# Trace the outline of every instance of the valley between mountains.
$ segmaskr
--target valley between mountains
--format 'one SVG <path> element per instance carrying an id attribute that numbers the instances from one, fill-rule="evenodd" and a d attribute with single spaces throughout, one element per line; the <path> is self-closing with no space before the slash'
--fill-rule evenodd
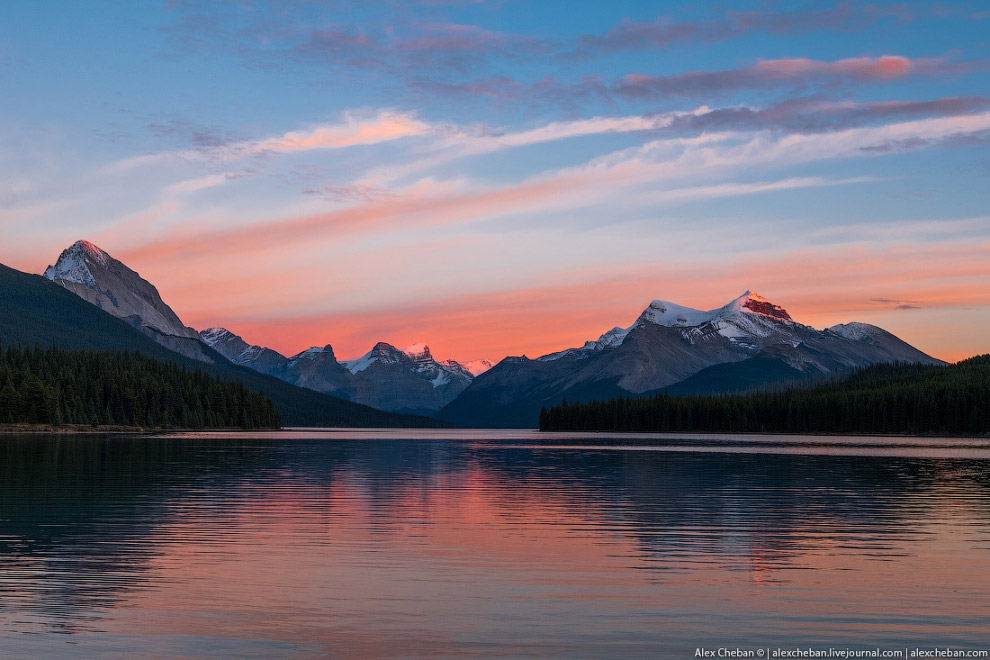
<path id="1" fill-rule="evenodd" d="M 461 426 L 534 428 L 540 408 L 560 403 L 662 392 L 687 395 L 737 393 L 781 386 L 878 363 L 898 362 L 943 364 L 877 326 L 854 322 L 819 330 L 793 320 L 784 308 L 750 291 L 715 310 L 703 311 L 660 300 L 653 300 L 631 325 L 615 327 L 581 346 L 538 357 L 507 357 L 496 364 L 483 360 L 465 364 L 435 358 L 425 343 L 400 349 L 382 341 L 358 359 L 339 361 L 330 342 L 287 357 L 267 347 L 251 345 L 231 329 L 215 327 L 198 331 L 185 325 L 159 295 L 157 288 L 129 267 L 90 242 L 78 241 L 62 252 L 43 277 L 133 327 L 168 351 L 208 365 L 224 361 L 302 388 L 387 412 L 430 417 Z"/>

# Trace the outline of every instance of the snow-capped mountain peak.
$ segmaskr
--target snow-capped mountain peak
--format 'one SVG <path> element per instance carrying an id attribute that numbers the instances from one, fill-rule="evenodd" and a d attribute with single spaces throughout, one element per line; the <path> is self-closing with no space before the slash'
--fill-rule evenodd
<path id="1" fill-rule="evenodd" d="M 649 323 L 670 327 L 693 327 L 728 319 L 739 314 L 756 314 L 787 322 L 792 322 L 791 316 L 784 309 L 756 293 L 747 291 L 729 303 L 719 308 L 707 312 L 661 300 L 654 300 L 638 319 L 637 324 Z"/>
<path id="2" fill-rule="evenodd" d="M 44 277 L 70 290 L 89 302 L 109 313 L 151 333 L 155 339 L 173 350 L 178 350 L 184 354 L 208 361 L 197 346 L 182 346 L 170 339 L 159 340 L 154 333 L 169 337 L 193 339 L 198 343 L 202 340 L 196 331 L 185 326 L 174 312 L 161 298 L 156 288 L 136 272 L 89 241 L 80 240 L 63 250 L 55 264 L 45 270 Z"/>
<path id="3" fill-rule="evenodd" d="M 401 352 L 417 362 L 425 362 L 432 361 L 433 357 L 431 353 L 428 345 L 422 342 L 419 342 L 400 350 Z"/>
<path id="4" fill-rule="evenodd" d="M 746 291 L 745 293 L 720 309 L 715 311 L 716 318 L 722 318 L 739 313 L 749 313 L 758 314 L 786 322 L 794 322 L 786 310 L 754 292 Z"/>
<path id="5" fill-rule="evenodd" d="M 703 311 L 663 300 L 655 300 L 642 312 L 633 325 L 627 328 L 616 327 L 603 334 L 596 340 L 586 342 L 582 347 L 568 349 L 537 358 L 542 361 L 555 360 L 568 355 L 589 355 L 595 352 L 622 345 L 632 330 L 652 326 L 659 326 L 682 329 L 682 335 L 690 342 L 698 332 L 704 333 L 713 330 L 740 347 L 755 349 L 770 337 L 779 337 L 787 332 L 783 326 L 795 326 L 794 322 L 786 310 L 754 292 L 748 291 L 727 304 L 714 310 Z M 706 327 L 710 330 L 698 330 Z"/>
<path id="6" fill-rule="evenodd" d="M 463 363 L 460 365 L 473 376 L 477 376 L 489 370 L 494 366 L 491 361 L 484 359 L 474 360 Z"/>
<path id="7" fill-rule="evenodd" d="M 43 277 L 52 281 L 61 281 L 79 284 L 95 289 L 97 285 L 90 267 L 91 264 L 106 268 L 109 264 L 110 258 L 108 254 L 94 244 L 84 240 L 79 240 L 63 251 L 54 265 L 48 266 Z"/>

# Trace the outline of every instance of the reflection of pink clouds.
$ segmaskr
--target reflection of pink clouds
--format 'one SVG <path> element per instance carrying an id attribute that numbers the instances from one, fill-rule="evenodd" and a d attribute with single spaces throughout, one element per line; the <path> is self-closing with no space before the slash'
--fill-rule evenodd
<path id="1" fill-rule="evenodd" d="M 734 492 L 710 497 L 698 513 L 741 512 L 723 530 L 673 516 L 671 526 L 657 509 L 654 475 L 630 460 L 619 489 L 606 489 L 567 471 L 500 472 L 474 460 L 461 470 L 433 466 L 428 473 L 397 471 L 380 480 L 380 473 L 340 466 L 314 484 L 312 470 L 297 474 L 290 469 L 204 497 L 199 492 L 172 501 L 140 544 L 149 551 L 141 570 L 145 588 L 124 592 L 119 607 L 100 621 L 102 631 L 139 636 L 145 652 L 174 653 L 173 636 L 213 639 L 268 640 L 313 646 L 311 655 L 357 657 L 463 657 L 465 648 L 539 650 L 526 655 L 545 655 L 551 640 L 587 640 L 625 624 L 614 613 L 625 613 L 633 626 L 661 626 L 674 637 L 685 625 L 701 631 L 724 620 L 790 621 L 794 634 L 888 634 L 891 629 L 916 636 L 931 628 L 933 615 L 944 633 L 978 634 L 987 603 L 962 588 L 986 573 L 972 528 L 981 516 L 977 505 L 922 508 L 898 533 L 865 538 L 862 525 L 827 511 L 763 522 L 746 513 L 747 496 Z M 923 597 L 910 599 L 903 575 L 924 576 L 912 583 Z M 509 641 L 498 637 L 505 626 L 517 635 Z M 551 636 L 545 634 L 547 620 L 554 622 Z"/>

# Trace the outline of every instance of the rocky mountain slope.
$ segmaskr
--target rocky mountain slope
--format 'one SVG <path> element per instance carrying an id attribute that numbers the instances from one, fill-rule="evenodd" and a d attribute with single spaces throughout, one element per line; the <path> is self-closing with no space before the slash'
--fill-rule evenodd
<path id="1" fill-rule="evenodd" d="M 137 273 L 90 242 L 80 240 L 63 251 L 56 262 L 45 270 L 44 277 L 69 290 L 90 303 L 137 328 L 162 345 L 174 351 L 209 364 L 213 361 L 194 329 L 185 326 L 174 312 L 162 299 L 157 289 Z"/>

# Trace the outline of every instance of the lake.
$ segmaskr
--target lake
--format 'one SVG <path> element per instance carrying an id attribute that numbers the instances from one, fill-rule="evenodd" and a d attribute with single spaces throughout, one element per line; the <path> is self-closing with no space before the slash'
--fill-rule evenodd
<path id="1" fill-rule="evenodd" d="M 526 431 L 296 430 L 267 433 L 191 433 L 157 436 L 0 436 L 0 656 L 7 658 L 90 657 L 241 658 L 638 658 L 693 658 L 697 649 L 890 648 L 987 649 L 990 636 L 990 439 L 838 438 L 779 436 L 542 434 Z"/>

